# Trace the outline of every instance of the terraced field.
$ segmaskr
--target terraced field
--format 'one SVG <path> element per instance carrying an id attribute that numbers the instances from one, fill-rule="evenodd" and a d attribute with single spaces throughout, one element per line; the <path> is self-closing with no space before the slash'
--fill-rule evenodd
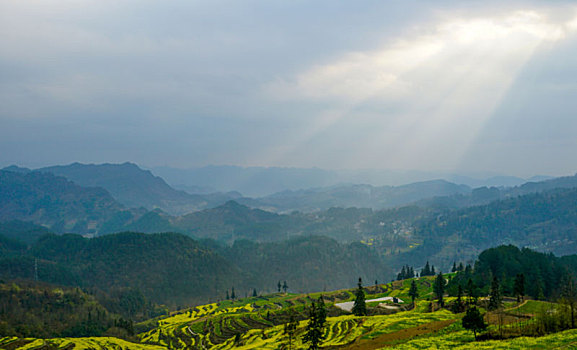
<path id="1" fill-rule="evenodd" d="M 109 337 L 75 338 L 36 339 L 9 337 L 0 338 L 0 348 L 8 350 L 17 349 L 21 350 L 28 349 L 83 349 L 106 350 L 110 349 L 117 350 L 129 349 L 142 350 L 165 350 L 167 347 L 147 344 L 139 344 L 126 341 L 121 339 Z"/>
<path id="2" fill-rule="evenodd" d="M 288 349 L 288 337 L 284 332 L 284 327 L 292 314 L 299 322 L 291 346 L 292 350 L 307 348 L 302 339 L 307 322 L 306 306 L 319 297 L 320 292 L 308 295 L 278 294 L 210 304 L 179 311 L 167 317 L 154 319 L 136 325 L 142 332 L 137 336 L 141 343 L 137 344 L 114 338 L 96 338 L 22 339 L 11 337 L 0 338 L 0 348 L 5 349 L 219 349 Z M 460 320 L 463 314 L 455 314 L 445 309 L 431 312 L 431 304 L 427 299 L 431 293 L 432 278 L 421 278 L 418 283 L 419 293 L 423 298 L 410 310 L 387 314 L 377 312 L 370 316 L 357 317 L 335 307 L 335 303 L 352 300 L 352 291 L 345 290 L 323 293 L 327 308 L 328 316 L 322 349 L 380 349 L 393 346 L 399 349 L 529 349 L 577 348 L 577 329 L 536 338 L 522 337 L 498 341 L 475 341 L 472 333 L 463 329 Z M 528 301 L 519 305 L 512 305 L 506 310 L 511 326 L 520 322 L 531 322 L 531 317 L 544 308 L 548 308 L 555 304 L 536 301 Z M 395 296 L 409 302 L 408 291 L 411 281 L 400 281 L 389 284 L 369 287 L 367 299 Z"/>

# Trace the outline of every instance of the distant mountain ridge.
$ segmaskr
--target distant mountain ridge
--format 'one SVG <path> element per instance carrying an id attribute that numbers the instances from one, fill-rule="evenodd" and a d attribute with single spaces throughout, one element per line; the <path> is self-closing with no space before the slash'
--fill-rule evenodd
<path id="1" fill-rule="evenodd" d="M 377 169 L 345 170 L 331 170 L 315 168 L 265 167 L 247 167 L 224 165 L 212 165 L 202 167 L 186 169 L 181 169 L 166 167 L 154 167 L 150 168 L 155 174 L 161 176 L 173 187 L 197 193 L 201 193 L 210 187 L 215 191 L 238 191 L 250 197 L 262 197 L 285 191 L 297 191 L 312 188 L 319 188 L 339 186 L 346 184 L 368 184 L 376 187 L 387 186 L 400 186 L 418 182 L 423 182 L 439 179 L 473 188 L 486 186 L 505 187 L 517 186 L 529 181 L 543 180 L 551 178 L 544 176 L 528 179 L 512 176 L 505 176 L 493 174 L 460 175 L 448 173 L 404 170 L 381 170 Z"/>
<path id="2" fill-rule="evenodd" d="M 296 211 L 313 212 L 328 209 L 334 207 L 344 207 L 371 208 L 376 210 L 396 207 L 406 205 L 427 198 L 471 193 L 471 188 L 464 185 L 458 185 L 442 180 L 432 180 L 400 186 L 387 186 L 377 187 L 369 185 L 342 185 L 325 188 L 319 188 L 295 191 L 286 191 L 255 199 L 239 198 L 238 202 L 251 206 L 279 212 L 289 212 Z"/>
<path id="3" fill-rule="evenodd" d="M 129 162 L 121 164 L 86 164 L 74 163 L 69 165 L 40 168 L 36 171 L 46 172 L 65 177 L 82 186 L 95 187 L 101 187 L 109 191 L 112 196 L 125 206 L 131 208 L 143 207 L 149 210 L 160 209 L 174 215 L 179 215 L 218 205 L 241 195 L 233 193 L 229 194 L 196 195 L 176 190 L 168 185 L 162 178 L 155 176 L 149 171 L 142 169 L 135 164 Z"/>

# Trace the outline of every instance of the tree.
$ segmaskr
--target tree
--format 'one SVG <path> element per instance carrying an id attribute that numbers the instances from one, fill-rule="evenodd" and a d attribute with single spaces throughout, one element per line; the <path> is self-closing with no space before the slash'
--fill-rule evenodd
<path id="1" fill-rule="evenodd" d="M 444 305 L 444 300 L 443 298 L 445 290 L 446 282 L 442 272 L 439 272 L 439 273 L 436 278 L 433 286 L 433 290 L 436 297 L 440 306 L 443 307 Z"/>
<path id="2" fill-rule="evenodd" d="M 451 270 L 451 272 L 457 272 L 457 266 L 455 261 Z"/>
<path id="3" fill-rule="evenodd" d="M 569 308 L 570 312 L 570 320 L 571 328 L 575 328 L 575 310 L 577 306 L 577 287 L 574 280 L 572 276 L 568 276 L 565 280 L 562 287 L 561 298 L 561 303 Z"/>
<path id="4" fill-rule="evenodd" d="M 303 338 L 303 343 L 310 343 L 308 350 L 315 350 L 319 349 L 320 344 L 325 337 L 324 333 L 324 329 L 326 321 L 326 312 L 323 298 L 320 296 L 318 301 L 312 303 L 309 309 L 309 321 L 306 327 L 306 331 Z"/>
<path id="5" fill-rule="evenodd" d="M 257 296 L 257 292 L 256 289 L 253 288 L 253 291 L 252 296 L 255 297 Z"/>
<path id="6" fill-rule="evenodd" d="M 524 298 L 525 290 L 525 279 L 524 274 L 521 273 L 516 275 L 514 282 L 514 294 L 515 294 L 517 298 L 517 302 L 521 302 Z"/>
<path id="7" fill-rule="evenodd" d="M 358 286 L 357 290 L 355 292 L 355 299 L 354 304 L 352 309 L 352 313 L 357 316 L 366 316 L 367 312 L 365 298 L 365 294 L 364 289 L 362 286 L 362 280 L 359 276 Z"/>
<path id="8" fill-rule="evenodd" d="M 472 280 L 473 279 L 469 278 L 466 289 L 467 295 L 469 299 L 468 301 L 469 305 L 475 305 L 477 302 L 477 290 L 476 286 Z"/>
<path id="9" fill-rule="evenodd" d="M 226 300 L 229 300 L 230 298 L 228 290 L 226 292 Z"/>
<path id="10" fill-rule="evenodd" d="M 462 312 L 464 307 L 464 304 L 462 299 L 463 293 L 463 289 L 461 285 L 460 284 L 458 285 L 457 298 L 455 304 L 455 309 L 454 311 L 458 312 Z"/>
<path id="11" fill-rule="evenodd" d="M 288 335 L 288 340 L 289 350 L 293 349 L 292 348 L 292 342 L 297 328 L 299 323 L 296 319 L 294 309 L 291 309 L 290 315 L 289 318 L 289 322 L 285 325 L 284 330 L 284 334 Z"/>
<path id="12" fill-rule="evenodd" d="M 412 300 L 413 306 L 415 303 L 415 299 L 419 297 L 418 289 L 416 284 L 415 280 L 412 280 L 408 295 L 412 298 Z"/>
<path id="13" fill-rule="evenodd" d="M 489 310 L 495 310 L 500 308 L 502 304 L 502 298 L 499 281 L 496 276 L 494 276 L 491 285 L 488 307 Z"/>
<path id="14" fill-rule="evenodd" d="M 286 294 L 288 287 L 286 280 L 285 280 L 283 284 L 282 288 L 285 294 Z"/>
<path id="15" fill-rule="evenodd" d="M 317 310 L 319 322 L 320 325 L 324 327 L 324 325 L 326 322 L 327 313 L 326 312 L 326 307 L 324 301 L 324 299 L 322 295 L 320 295 L 317 301 Z"/>
<path id="16" fill-rule="evenodd" d="M 236 297 L 234 287 L 232 287 L 231 292 L 230 298 L 234 300 Z"/>
<path id="17" fill-rule="evenodd" d="M 277 285 L 277 289 L 280 294 L 282 286 L 280 281 L 281 280 L 279 280 Z"/>
<path id="18" fill-rule="evenodd" d="M 427 276 L 431 275 L 431 272 L 429 262 L 427 261 L 425 266 L 421 271 L 421 276 Z"/>
<path id="19" fill-rule="evenodd" d="M 465 329 L 473 331 L 475 339 L 477 341 L 477 332 L 485 330 L 487 328 L 487 324 L 484 321 L 483 316 L 476 307 L 472 307 L 467 310 L 465 315 L 462 320 L 462 325 Z"/>

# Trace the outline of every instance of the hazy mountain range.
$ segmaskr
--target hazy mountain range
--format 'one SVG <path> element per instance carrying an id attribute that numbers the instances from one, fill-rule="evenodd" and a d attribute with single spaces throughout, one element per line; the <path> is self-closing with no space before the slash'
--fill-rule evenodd
<path id="1" fill-rule="evenodd" d="M 440 179 L 474 188 L 485 186 L 491 187 L 512 186 L 517 186 L 529 181 L 540 181 L 552 178 L 547 176 L 537 176 L 527 179 L 517 177 L 491 174 L 477 174 L 470 176 L 454 174 L 417 171 L 383 170 L 330 170 L 315 168 L 245 167 L 231 166 L 208 166 L 192 169 L 179 169 L 167 167 L 153 167 L 149 169 L 164 179 L 175 188 L 196 193 L 202 193 L 222 191 L 237 191 L 251 197 L 261 197 L 284 191 L 296 191 L 314 188 L 340 186 L 350 184 L 366 184 L 374 186 L 399 186 L 417 182 L 421 182 Z"/>
<path id="2" fill-rule="evenodd" d="M 48 282 L 108 289 L 137 288 L 154 301 L 193 302 L 190 292 L 200 299 L 218 293 L 232 283 L 243 289 L 261 288 L 289 276 L 292 285 L 302 290 L 344 287 L 363 271 L 370 271 L 368 278 L 390 278 L 390 272 L 405 264 L 420 266 L 429 260 L 444 271 L 455 261 L 471 261 L 481 250 L 501 244 L 510 244 L 563 254 L 577 253 L 577 175 L 527 183 L 513 187 L 490 187 L 472 188 L 440 180 L 420 182 L 399 186 L 345 185 L 283 192 L 259 198 L 244 198 L 238 193 L 192 195 L 172 188 L 162 179 L 130 163 L 94 165 L 75 164 L 34 170 L 12 167 L 0 170 L 0 262 L 4 278 L 30 278 L 33 272 L 32 257 L 39 258 Z M 162 274 L 167 268 L 177 275 L 187 275 L 183 286 L 169 287 L 177 282 L 162 279 Z M 340 274 L 339 278 L 322 286 L 315 282 L 323 275 Z M 45 236 L 50 231 L 60 234 L 71 232 L 97 237 L 91 240 L 77 236 Z M 175 232 L 171 235 L 116 234 L 125 230 L 146 233 Z M 194 208 L 181 216 L 162 209 Z M 146 276 L 147 281 L 139 281 L 140 276 Z M 288 266 L 295 261 L 300 262 L 293 267 Z M 97 272 L 99 278 L 88 277 Z M 367 255 L 372 261 L 363 262 Z"/>

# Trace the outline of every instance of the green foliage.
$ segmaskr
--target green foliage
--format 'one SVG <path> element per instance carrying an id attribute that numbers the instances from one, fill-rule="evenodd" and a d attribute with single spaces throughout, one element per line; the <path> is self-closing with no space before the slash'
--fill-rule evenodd
<path id="1" fill-rule="evenodd" d="M 445 277 L 443 276 L 442 272 L 438 272 L 440 273 L 436 276 L 434 283 L 433 288 L 434 293 L 439 304 L 442 308 L 444 305 L 444 295 L 445 291 L 446 283 Z"/>
<path id="2" fill-rule="evenodd" d="M 306 327 L 306 331 L 303 337 L 303 343 L 309 343 L 308 350 L 315 350 L 319 349 L 321 343 L 325 338 L 324 329 L 325 331 L 326 315 L 326 311 L 324 301 L 321 295 L 317 301 L 312 303 L 309 308 L 309 319 Z"/>
<path id="3" fill-rule="evenodd" d="M 480 254 L 473 271 L 469 272 L 467 270 L 457 273 L 456 277 L 451 280 L 448 287 L 451 295 L 455 295 L 457 285 L 461 285 L 469 296 L 468 280 L 471 279 L 475 294 L 479 295 L 479 293 L 488 294 L 491 290 L 491 286 L 494 282 L 494 278 L 498 278 L 500 287 L 499 291 L 501 295 L 520 297 L 527 294 L 535 299 L 553 299 L 559 296 L 560 291 L 559 287 L 568 273 L 577 273 L 577 265 L 573 264 L 572 256 L 559 258 L 551 254 L 539 253 L 527 248 L 520 249 L 511 245 L 487 249 Z"/>
<path id="4" fill-rule="evenodd" d="M 411 282 L 411 286 L 409 290 L 408 295 L 411 297 L 413 305 L 415 303 L 415 299 L 419 297 L 419 294 L 417 285 L 414 279 Z"/>
<path id="5" fill-rule="evenodd" d="M 365 299 L 365 292 L 363 287 L 362 286 L 362 280 L 363 279 L 359 278 L 357 290 L 355 292 L 355 299 L 354 304 L 352 309 L 352 313 L 356 316 L 365 316 L 367 313 L 367 309 Z"/>
<path id="6" fill-rule="evenodd" d="M 483 316 L 480 312 L 476 307 L 472 307 L 467 310 L 465 315 L 462 320 L 462 324 L 465 329 L 473 331 L 476 340 L 477 338 L 477 332 L 485 330 L 487 328 L 487 324 L 484 321 Z"/>
<path id="7" fill-rule="evenodd" d="M 502 300 L 501 287 L 498 280 L 496 276 L 494 276 L 491 285 L 489 300 L 488 307 L 489 310 L 495 310 L 501 308 L 502 304 Z"/>
<path id="8" fill-rule="evenodd" d="M 97 336 L 103 334 L 113 323 L 114 317 L 90 295 L 77 288 L 61 288 L 47 285 L 27 284 L 0 284 L 0 329 L 2 334 L 23 337 L 36 337 Z"/>

